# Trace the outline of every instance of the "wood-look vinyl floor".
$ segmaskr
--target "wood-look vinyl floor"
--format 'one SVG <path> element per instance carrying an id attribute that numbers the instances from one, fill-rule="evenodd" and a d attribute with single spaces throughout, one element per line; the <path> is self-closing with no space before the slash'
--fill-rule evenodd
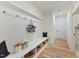
<path id="1" fill-rule="evenodd" d="M 66 40 L 65 39 L 61 39 L 57 38 L 54 43 L 54 44 L 49 43 L 48 45 L 44 50 L 38 57 L 39 58 L 76 58 L 77 57 L 74 51 L 70 49 L 68 45 Z"/>

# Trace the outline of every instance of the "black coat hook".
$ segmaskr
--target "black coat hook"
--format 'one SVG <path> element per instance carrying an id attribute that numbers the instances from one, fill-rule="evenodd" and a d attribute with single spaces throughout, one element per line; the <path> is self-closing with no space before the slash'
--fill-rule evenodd
<path id="1" fill-rule="evenodd" d="M 6 11 L 3 11 L 3 13 L 6 13 Z"/>

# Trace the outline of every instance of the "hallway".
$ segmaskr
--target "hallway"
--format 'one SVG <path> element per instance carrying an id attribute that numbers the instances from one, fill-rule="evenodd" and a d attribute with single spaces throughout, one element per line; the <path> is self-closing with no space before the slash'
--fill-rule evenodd
<path id="1" fill-rule="evenodd" d="M 5 58 L 78 58 L 79 56 L 79 1 L 0 1 L 0 44 L 0 58 L 4 57 Z"/>
<path id="2" fill-rule="evenodd" d="M 39 58 L 73 58 L 78 57 L 76 55 L 69 47 L 66 40 L 64 39 L 57 38 L 54 43 L 53 45 L 49 43 L 47 47 L 45 49 L 38 57 Z"/>

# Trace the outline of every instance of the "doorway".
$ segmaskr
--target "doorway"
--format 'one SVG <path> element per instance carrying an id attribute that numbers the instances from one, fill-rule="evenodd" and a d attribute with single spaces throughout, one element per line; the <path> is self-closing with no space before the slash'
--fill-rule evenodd
<path id="1" fill-rule="evenodd" d="M 66 21 L 67 23 L 67 17 L 65 16 L 56 16 L 55 19 L 55 36 L 56 34 L 55 39 L 57 38 L 61 38 L 66 39 L 66 23 L 67 25 Z"/>

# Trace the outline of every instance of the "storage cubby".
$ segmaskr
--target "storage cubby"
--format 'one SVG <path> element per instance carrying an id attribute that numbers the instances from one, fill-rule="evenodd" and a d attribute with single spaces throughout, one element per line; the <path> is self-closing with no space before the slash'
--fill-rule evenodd
<path id="1" fill-rule="evenodd" d="M 44 46 L 42 42 L 41 44 L 37 46 L 37 51 L 38 53 L 40 49 Z"/>
<path id="2" fill-rule="evenodd" d="M 35 54 L 35 50 L 36 52 L 35 47 L 33 50 L 29 52 L 25 55 L 24 54 L 24 58 L 32 58 Z"/>
<path id="3" fill-rule="evenodd" d="M 43 44 L 44 46 L 48 41 L 48 39 L 44 41 Z"/>
<path id="4" fill-rule="evenodd" d="M 35 55 L 39 54 L 39 53 L 44 46 L 45 46 L 48 41 L 48 39 L 47 39 L 44 41 L 31 51 L 24 56 L 24 58 L 31 58 L 35 56 L 36 57 Z"/>
<path id="5" fill-rule="evenodd" d="M 45 42 L 47 43 L 48 42 L 48 38 Z"/>
<path id="6" fill-rule="evenodd" d="M 41 48 L 40 46 L 37 46 L 37 51 L 38 53 Z"/>

